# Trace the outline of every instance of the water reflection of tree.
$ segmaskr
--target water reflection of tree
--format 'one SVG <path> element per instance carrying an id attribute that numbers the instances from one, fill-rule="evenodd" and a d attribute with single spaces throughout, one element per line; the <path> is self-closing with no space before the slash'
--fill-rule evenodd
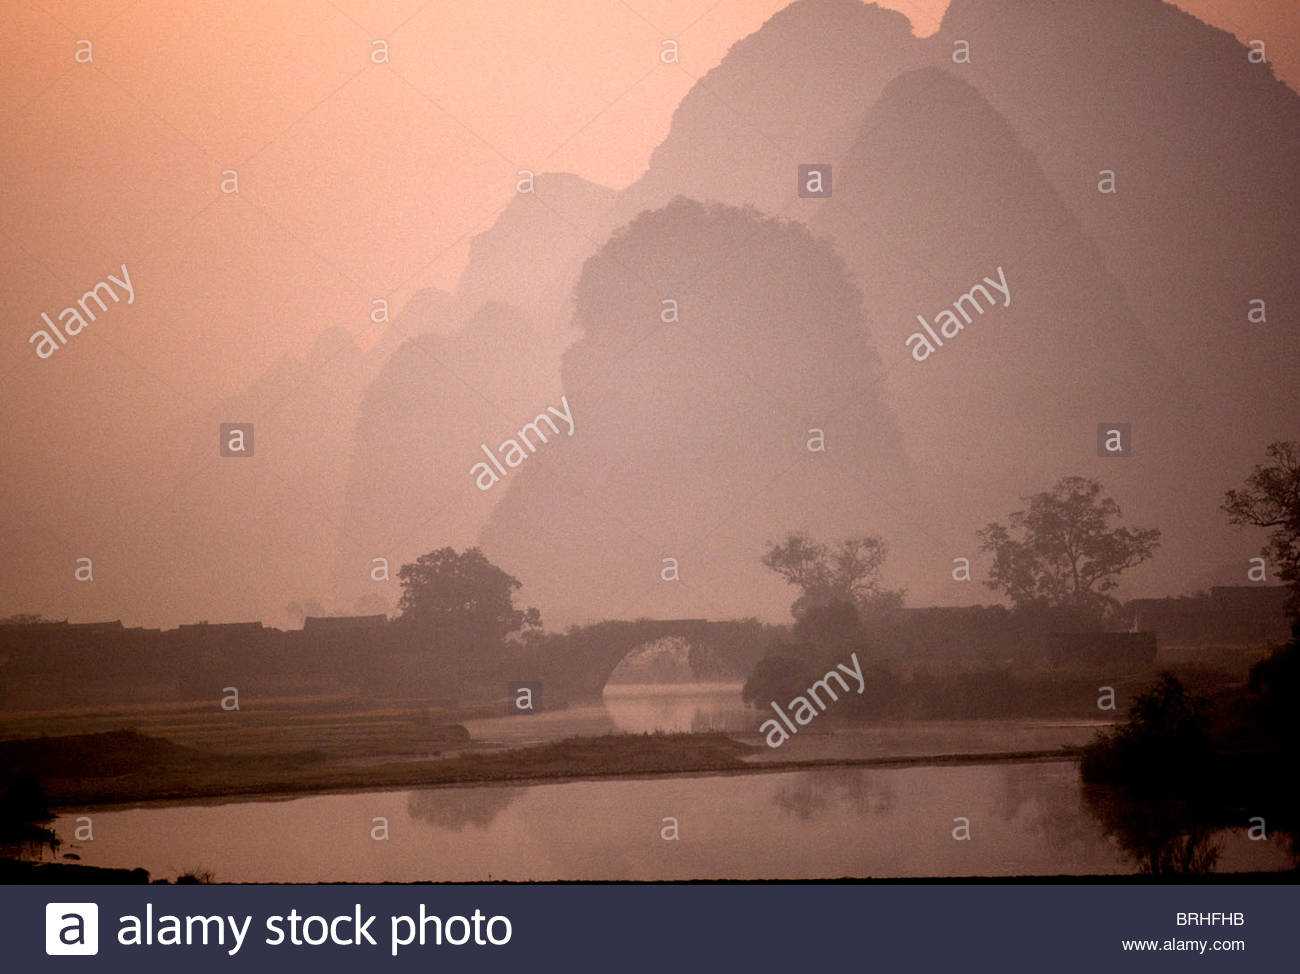
<path id="1" fill-rule="evenodd" d="M 888 814 L 896 805 L 895 793 L 882 776 L 855 769 L 845 768 L 799 774 L 776 790 L 773 799 L 779 808 L 805 822 L 824 816 L 834 804 L 843 806 L 860 816 Z"/>
<path id="2" fill-rule="evenodd" d="M 0 785 L 0 856 L 24 858 L 31 855 L 41 856 L 47 847 L 53 856 L 61 844 L 54 831 L 46 826 L 54 817 L 47 807 L 44 791 L 37 777 L 27 772 L 11 776 Z"/>
<path id="3" fill-rule="evenodd" d="M 408 810 L 412 817 L 424 820 L 439 827 L 459 831 L 468 826 L 486 829 L 501 812 L 526 791 L 522 788 L 477 787 L 473 788 L 443 788 L 410 792 L 408 799 Z"/>
<path id="4" fill-rule="evenodd" d="M 1137 865 L 1140 872 L 1155 875 L 1209 873 L 1214 869 L 1222 849 L 1214 837 L 1226 813 L 1223 800 L 1210 783 L 1218 779 L 1223 768 L 1210 734 L 1203 700 L 1190 695 L 1175 676 L 1165 672 L 1155 686 L 1136 697 L 1125 722 L 1100 734 L 1084 749 L 1080 767 L 1084 802 L 1104 830 Z"/>
<path id="5" fill-rule="evenodd" d="M 1220 830 L 1212 823 L 1217 816 L 1207 802 L 1200 798 L 1168 795 L 1157 798 L 1137 798 L 1126 789 L 1097 784 L 1083 784 L 1082 790 L 1085 806 L 1098 821 L 1106 835 L 1114 838 L 1122 851 L 1136 862 L 1141 873 L 1156 875 L 1209 873 L 1215 869 L 1222 850 L 1221 841 L 1215 837 Z"/>
<path id="6" fill-rule="evenodd" d="M 1290 833 L 1293 847 L 1300 793 L 1293 773 L 1295 745 L 1286 734 L 1260 732 L 1259 710 L 1269 698 L 1223 694 L 1214 702 L 1190 696 L 1176 677 L 1166 672 L 1154 687 L 1136 698 L 1126 722 L 1097 737 L 1084 750 L 1080 767 L 1085 805 L 1145 874 L 1205 873 L 1214 870 L 1222 849 L 1215 833 L 1246 826 L 1248 822 L 1269 823 L 1270 832 Z"/>

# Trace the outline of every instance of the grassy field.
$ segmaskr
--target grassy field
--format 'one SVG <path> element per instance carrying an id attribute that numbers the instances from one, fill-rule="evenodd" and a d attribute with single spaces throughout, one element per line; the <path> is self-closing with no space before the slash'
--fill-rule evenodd
<path id="1" fill-rule="evenodd" d="M 423 705 L 400 701 L 376 703 L 349 697 L 302 697 L 260 700 L 237 711 L 223 711 L 211 701 L 115 707 L 88 707 L 0 713 L 0 740 L 41 736 L 63 736 L 98 733 L 129 728 L 151 737 L 160 737 L 180 745 L 217 751 L 227 755 L 255 757 L 292 752 L 316 752 L 322 757 L 337 760 L 370 760 L 381 757 L 410 759 L 446 753 L 449 748 L 468 745 L 468 736 L 457 723 L 478 713 L 467 711 L 436 710 Z"/>

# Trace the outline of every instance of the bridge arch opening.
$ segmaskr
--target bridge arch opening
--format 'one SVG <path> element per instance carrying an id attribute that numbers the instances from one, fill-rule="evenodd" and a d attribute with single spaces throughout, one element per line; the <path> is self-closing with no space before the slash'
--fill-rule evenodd
<path id="1" fill-rule="evenodd" d="M 571 630 L 555 645 L 546 662 L 547 675 L 566 700 L 599 700 L 611 678 L 628 657 L 633 658 L 626 668 L 634 669 L 652 659 L 660 659 L 663 668 L 682 669 L 681 658 L 685 654 L 685 668 L 695 675 L 691 678 L 702 681 L 714 678 L 710 674 L 735 674 L 734 679 L 742 681 L 773 641 L 778 629 L 752 620 L 714 622 L 704 619 L 656 620 L 646 619 L 631 621 L 609 621 Z"/>

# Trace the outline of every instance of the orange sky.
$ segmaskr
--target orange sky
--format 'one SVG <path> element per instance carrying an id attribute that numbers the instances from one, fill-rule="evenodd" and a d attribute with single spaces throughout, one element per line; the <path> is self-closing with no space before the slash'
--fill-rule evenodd
<path id="1" fill-rule="evenodd" d="M 209 0 L 65 0 L 11 10 L 0 53 L 0 110 L 7 135 L 0 179 L 8 334 L 0 360 L 0 375 L 34 363 L 23 339 L 41 310 L 54 310 L 123 261 L 135 261 L 142 290 L 129 326 L 107 327 L 99 337 L 129 342 L 138 367 L 166 372 L 175 385 L 214 395 L 234 392 L 279 354 L 297 351 L 328 325 L 364 332 L 371 298 L 400 302 L 421 286 L 453 287 L 472 237 L 510 200 L 517 170 L 565 170 L 618 189 L 636 178 L 667 131 L 673 110 L 695 79 L 715 65 L 733 42 L 757 29 L 786 0 L 456 0 L 284 0 L 237 7 Z M 1240 34 L 1265 37 L 1283 75 L 1297 80 L 1290 43 L 1300 32 L 1292 0 L 1184 0 L 1183 8 Z M 897 0 L 922 36 L 936 30 L 945 0 Z M 660 65 L 657 55 L 665 38 L 678 41 L 681 65 Z M 238 171 L 239 197 L 222 196 L 218 184 L 225 169 Z M 80 39 L 91 40 L 93 65 L 73 63 Z M 370 62 L 374 39 L 389 43 L 389 64 Z"/>
<path id="2" fill-rule="evenodd" d="M 308 334 L 334 322 L 355 326 L 368 294 L 401 297 L 420 285 L 452 286 L 465 258 L 468 237 L 484 228 L 509 198 L 516 169 L 569 171 L 620 188 L 640 174 L 688 86 L 786 2 L 782 0 L 483 0 L 473 3 L 409 0 L 287 0 L 237 7 L 205 0 L 64 2 L 10 11 L 0 69 L 7 150 L 3 161 L 5 226 L 23 271 L 6 281 L 28 300 L 7 304 L 10 320 L 58 298 L 32 280 L 47 276 L 79 286 L 130 256 L 155 263 L 158 276 L 184 280 L 186 291 L 237 294 L 245 269 L 193 258 L 239 248 L 256 236 L 280 255 L 280 275 L 301 280 L 328 302 L 288 308 Z M 1240 34 L 1267 38 L 1280 71 L 1295 84 L 1294 57 L 1286 49 L 1300 32 L 1292 0 L 1183 0 L 1183 8 Z M 945 0 L 897 0 L 921 35 L 936 30 Z M 217 182 L 227 167 L 239 170 L 243 206 L 224 206 Z M 283 309 L 287 295 L 265 281 L 247 296 Z M 664 37 L 680 44 L 680 67 L 659 65 L 657 54 Z M 73 64 L 73 50 L 82 37 L 93 42 L 94 66 Z M 370 64 L 371 41 L 381 37 L 390 43 L 390 64 Z M 275 329 L 290 349 L 304 336 L 297 326 Z M 281 348 L 261 321 L 255 331 L 270 353 Z M 150 306 L 175 320 L 175 295 Z M 161 254 L 185 255 L 189 267 L 176 268 Z"/>

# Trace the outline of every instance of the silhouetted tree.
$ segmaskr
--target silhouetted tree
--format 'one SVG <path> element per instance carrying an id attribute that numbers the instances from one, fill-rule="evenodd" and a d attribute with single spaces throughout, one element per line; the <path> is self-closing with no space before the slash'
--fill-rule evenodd
<path id="1" fill-rule="evenodd" d="M 1292 640 L 1252 666 L 1249 673 L 1248 688 L 1255 697 L 1251 715 L 1253 722 L 1268 746 L 1277 747 L 1300 758 L 1300 619 L 1292 623 Z"/>
<path id="2" fill-rule="evenodd" d="M 11 776 L 0 785 L 0 851 L 22 853 L 48 846 L 53 853 L 61 843 L 54 831 L 44 825 L 55 817 L 48 808 L 44 791 L 38 778 L 31 773 L 20 773 Z"/>
<path id="3" fill-rule="evenodd" d="M 783 544 L 770 544 L 762 559 L 764 565 L 801 589 L 801 596 L 792 604 L 791 613 L 798 620 L 810 609 L 836 602 L 848 603 L 862 613 L 901 606 L 904 592 L 883 589 L 879 575 L 888 551 L 886 543 L 879 536 L 864 536 L 845 539 L 835 548 L 813 541 L 805 532 L 789 533 Z"/>
<path id="4" fill-rule="evenodd" d="M 1099 621 L 1119 605 L 1108 593 L 1116 587 L 1119 573 L 1150 558 L 1159 545 L 1160 530 L 1111 527 L 1111 521 L 1120 517 L 1119 507 L 1111 497 L 1101 497 L 1102 485 L 1094 480 L 1073 476 L 1060 479 L 1051 489 L 1026 498 L 1029 508 L 1009 515 L 1010 529 L 995 521 L 979 532 L 982 550 L 995 554 L 987 586 L 1005 592 L 1019 608 L 1046 606 L 1072 610 L 1084 618 Z M 1011 531 L 1018 531 L 1021 537 L 1013 539 Z"/>
<path id="5" fill-rule="evenodd" d="M 1288 440 L 1271 443 L 1266 451 L 1272 462 L 1267 465 L 1257 465 L 1247 480 L 1245 489 L 1227 491 L 1222 507 L 1233 524 L 1255 526 L 1274 529 L 1269 542 L 1260 552 L 1275 565 L 1278 577 L 1289 583 L 1291 590 L 1288 602 L 1288 610 L 1293 618 L 1300 618 L 1300 444 Z"/>
<path id="6" fill-rule="evenodd" d="M 519 581 L 488 561 L 479 549 L 471 548 L 459 554 L 449 546 L 418 557 L 416 562 L 403 565 L 398 573 L 403 591 L 399 602 L 400 620 L 452 636 L 464 636 L 476 642 L 496 644 L 521 629 L 541 627 L 541 619 L 537 608 L 517 609 L 513 603 L 513 593 L 522 586 Z"/>
<path id="7" fill-rule="evenodd" d="M 794 634 L 800 640 L 828 650 L 858 639 L 863 634 L 859 613 L 852 603 L 838 599 L 827 602 L 809 607 L 799 618 L 794 627 Z"/>
<path id="8" fill-rule="evenodd" d="M 1187 694 L 1181 683 L 1173 674 L 1165 672 L 1154 687 L 1136 698 L 1130 709 L 1126 723 L 1101 734 L 1084 749 L 1081 772 L 1085 780 L 1124 786 L 1140 792 L 1150 791 L 1162 794 L 1172 789 L 1182 792 L 1191 787 L 1191 783 L 1207 780 L 1214 752 L 1201 702 Z"/>
<path id="9" fill-rule="evenodd" d="M 1135 699 L 1125 723 L 1098 735 L 1084 749 L 1080 767 L 1086 806 L 1137 862 L 1142 872 L 1152 874 L 1195 874 L 1212 872 L 1221 851 L 1214 834 L 1223 824 L 1225 808 L 1216 783 L 1220 771 L 1202 701 L 1190 696 L 1176 677 L 1166 671 L 1155 686 Z"/>
<path id="10" fill-rule="evenodd" d="M 816 667 L 805 659 L 797 659 L 785 655 L 773 654 L 759 660 L 742 689 L 742 698 L 746 703 L 765 707 L 769 699 L 789 700 L 792 688 L 796 688 L 794 693 L 822 675 L 816 673 Z"/>

